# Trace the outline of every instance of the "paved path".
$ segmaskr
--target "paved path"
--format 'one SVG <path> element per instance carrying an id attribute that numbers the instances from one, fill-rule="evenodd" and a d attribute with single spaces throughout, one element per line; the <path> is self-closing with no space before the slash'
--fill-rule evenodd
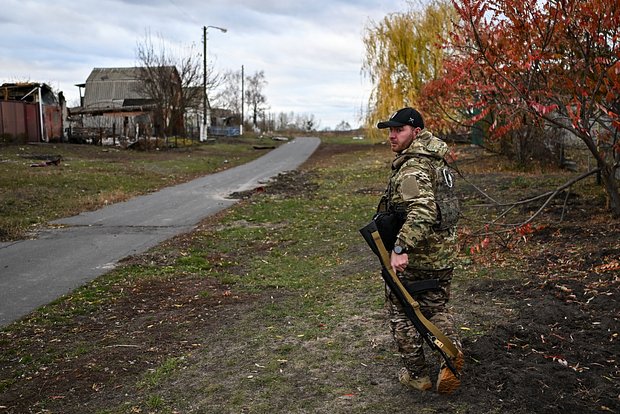
<path id="1" fill-rule="evenodd" d="M 319 138 L 299 138 L 280 146 L 258 159 L 240 166 L 120 203 L 114 204 L 98 210 L 59 220 L 52 223 L 64 227 L 42 231 L 36 239 L 0 244 L 0 328 L 26 315 L 33 310 L 56 299 L 83 284 L 111 270 L 120 259 L 146 250 L 175 235 L 189 231 L 203 219 L 234 204 L 238 200 L 227 198 L 231 193 L 252 189 L 282 172 L 295 170 L 314 152 L 320 143 Z"/>

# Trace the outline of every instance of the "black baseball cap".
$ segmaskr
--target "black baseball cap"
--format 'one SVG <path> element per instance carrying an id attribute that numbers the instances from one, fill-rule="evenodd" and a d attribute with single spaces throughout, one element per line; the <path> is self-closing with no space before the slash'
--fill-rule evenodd
<path id="1" fill-rule="evenodd" d="M 415 128 L 416 127 L 424 128 L 424 122 L 422 116 L 418 111 L 414 109 L 409 107 L 405 107 L 397 111 L 391 115 L 388 121 L 379 122 L 376 126 L 380 129 L 409 125 Z"/>

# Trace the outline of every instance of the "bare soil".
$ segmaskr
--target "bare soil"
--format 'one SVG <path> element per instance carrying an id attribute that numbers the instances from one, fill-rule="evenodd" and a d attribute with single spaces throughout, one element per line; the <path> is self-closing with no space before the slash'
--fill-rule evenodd
<path id="1" fill-rule="evenodd" d="M 466 358 L 463 384 L 453 395 L 446 397 L 432 393 L 420 394 L 403 389 L 397 381 L 398 357 L 379 357 L 395 352 L 386 328 L 373 313 L 350 321 L 357 330 L 367 333 L 374 347 L 347 350 L 370 363 L 352 369 L 347 375 L 361 377 L 371 390 L 345 396 L 321 412 L 354 412 L 380 398 L 397 399 L 402 412 L 449 413 L 620 413 L 620 335 L 618 298 L 620 267 L 620 244 L 617 220 L 610 219 L 603 210 L 604 206 L 589 199 L 571 201 L 570 213 L 560 222 L 558 213 L 532 233 L 525 235 L 527 242 L 512 250 L 493 245 L 474 256 L 467 269 L 461 269 L 454 282 L 452 305 L 463 328 L 463 341 Z M 115 287 L 125 298 L 95 313 L 60 321 L 55 326 L 42 329 L 36 324 L 24 324 L 20 330 L 3 330 L 0 337 L 6 344 L 17 340 L 21 345 L 11 363 L 5 359 L 0 363 L 0 378 L 5 380 L 28 363 L 25 359 L 44 350 L 49 353 L 49 363 L 34 373 L 24 370 L 24 376 L 0 394 L 0 413 L 85 413 L 116 405 L 133 389 L 138 375 L 161 364 L 172 356 L 186 354 L 217 338 L 219 349 L 238 348 L 235 342 L 228 343 L 220 333 L 234 325 L 236 318 L 252 308 L 287 299 L 278 292 L 266 292 L 246 298 L 230 294 L 226 286 L 207 278 L 188 277 L 174 280 L 143 281 Z M 312 167 L 334 153 L 333 145 L 328 152 L 322 147 L 300 173 L 286 175 L 259 191 L 286 192 L 312 191 Z M 128 260 L 126 264 L 156 261 L 163 266 L 173 259 L 147 253 Z M 192 240 L 190 233 L 167 242 L 169 252 L 179 251 Z M 354 250 L 362 255 L 360 269 L 374 265 L 374 260 L 360 241 Z M 75 342 L 99 344 L 99 352 L 81 354 L 75 351 Z M 214 361 L 201 361 L 203 369 L 225 370 Z M 282 401 L 275 401 L 270 412 L 289 412 Z M 339 379 L 322 378 L 326 386 L 340 387 Z M 502 175 L 489 173 L 475 178 L 494 181 Z M 313 398 L 300 386 L 296 399 Z M 226 412 L 221 401 L 216 403 L 212 412 Z M 507 271 L 515 277 L 495 278 L 495 273 L 504 275 Z"/>

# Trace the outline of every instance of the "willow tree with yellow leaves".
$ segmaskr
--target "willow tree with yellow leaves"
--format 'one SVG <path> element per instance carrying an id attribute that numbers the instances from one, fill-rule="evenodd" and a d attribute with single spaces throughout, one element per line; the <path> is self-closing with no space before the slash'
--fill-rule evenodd
<path id="1" fill-rule="evenodd" d="M 371 137 L 377 138 L 378 133 L 374 127 L 378 121 L 384 119 L 395 110 L 406 105 L 421 107 L 419 94 L 424 84 L 440 76 L 445 52 L 442 47 L 442 38 L 448 34 L 452 28 L 452 22 L 456 14 L 451 2 L 439 0 L 426 5 L 424 9 L 416 10 L 413 5 L 407 13 L 391 13 L 378 23 L 371 22 L 365 31 L 363 40 L 365 45 L 366 54 L 362 71 L 371 80 L 372 88 L 369 99 L 366 121 Z M 433 120 L 429 120 L 428 125 L 433 126 Z"/>

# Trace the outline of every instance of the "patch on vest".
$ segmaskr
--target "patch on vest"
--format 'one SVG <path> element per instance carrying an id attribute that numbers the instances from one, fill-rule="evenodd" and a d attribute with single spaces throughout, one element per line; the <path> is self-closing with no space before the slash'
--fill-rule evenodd
<path id="1" fill-rule="evenodd" d="M 412 199 L 419 196 L 420 192 L 417 181 L 415 176 L 408 176 L 402 181 L 401 188 L 401 193 L 404 201 Z"/>

